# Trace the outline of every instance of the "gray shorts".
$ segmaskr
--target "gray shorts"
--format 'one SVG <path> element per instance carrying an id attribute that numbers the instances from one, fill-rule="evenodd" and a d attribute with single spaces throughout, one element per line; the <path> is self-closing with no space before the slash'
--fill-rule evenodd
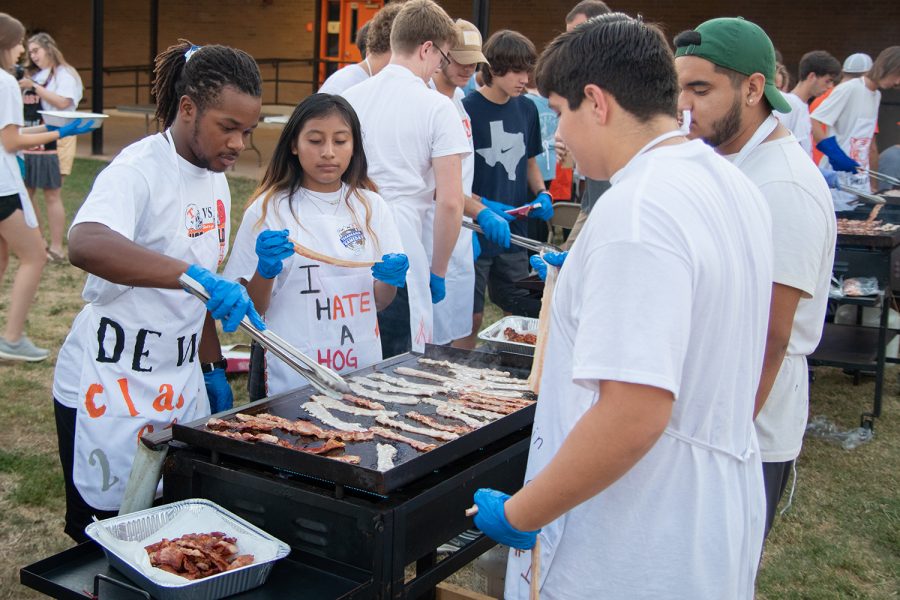
<path id="1" fill-rule="evenodd" d="M 474 314 L 483 313 L 485 301 L 485 288 L 489 293 L 492 301 L 504 311 L 512 314 L 537 318 L 540 311 L 541 299 L 528 290 L 515 286 L 516 282 L 529 276 L 530 270 L 527 252 L 506 253 L 491 257 L 479 257 L 475 264 Z"/>

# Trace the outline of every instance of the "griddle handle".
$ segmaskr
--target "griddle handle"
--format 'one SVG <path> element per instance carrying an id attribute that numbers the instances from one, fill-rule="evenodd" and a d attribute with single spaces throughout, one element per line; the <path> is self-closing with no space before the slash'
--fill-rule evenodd
<path id="1" fill-rule="evenodd" d="M 100 594 L 100 583 L 102 581 L 121 588 L 146 600 L 153 600 L 150 594 L 143 590 L 110 577 L 103 574 L 96 574 L 94 578 L 93 597 L 99 600 L 103 600 L 103 598 Z"/>
<path id="2" fill-rule="evenodd" d="M 160 449 L 167 444 L 173 439 L 172 428 L 168 427 L 164 429 L 143 435 L 140 439 L 143 444 L 148 448 L 155 451 Z"/>

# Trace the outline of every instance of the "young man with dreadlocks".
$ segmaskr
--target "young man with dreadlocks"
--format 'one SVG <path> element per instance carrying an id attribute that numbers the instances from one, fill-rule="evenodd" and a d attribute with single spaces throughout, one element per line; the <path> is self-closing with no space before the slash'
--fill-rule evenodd
<path id="1" fill-rule="evenodd" d="M 619 13 L 598 16 L 553 40 L 536 67 L 537 86 L 560 116 L 558 131 L 585 176 L 611 181 L 611 189 L 598 199 L 557 280 L 524 487 L 512 497 L 490 489 L 476 492 L 476 526 L 491 537 L 518 550 L 532 548 L 540 534 L 540 589 L 542 600 L 616 598 L 647 600 L 663 598 L 751 600 L 761 545 L 763 520 L 762 475 L 752 421 L 754 394 L 761 367 L 771 284 L 771 239 L 769 210 L 753 183 L 703 142 L 685 140 L 676 120 L 677 79 L 672 53 L 659 28 Z M 530 553 L 512 551 L 507 572 L 505 599 L 528 598 Z M 608 293 L 611 282 L 628 294 Z"/>
<path id="2" fill-rule="evenodd" d="M 58 357 L 53 389 L 60 457 L 65 477 L 67 507 L 64 531 L 79 542 L 92 515 L 109 516 L 120 507 L 139 436 L 178 422 L 190 421 L 231 406 L 232 400 L 213 318 L 222 320 L 225 331 L 233 331 L 244 316 L 264 328 L 243 287 L 213 274 L 226 255 L 229 236 L 230 192 L 223 172 L 235 163 L 259 117 L 261 106 L 261 79 L 255 60 L 244 52 L 223 46 L 197 47 L 183 41 L 156 57 L 154 94 L 157 99 L 157 117 L 166 130 L 126 147 L 97 178 L 90 193 L 75 218 L 69 233 L 70 262 L 90 273 L 82 295 L 88 303 L 77 317 Z M 211 298 L 206 308 L 179 288 L 178 277 L 185 272 L 203 285 Z"/>

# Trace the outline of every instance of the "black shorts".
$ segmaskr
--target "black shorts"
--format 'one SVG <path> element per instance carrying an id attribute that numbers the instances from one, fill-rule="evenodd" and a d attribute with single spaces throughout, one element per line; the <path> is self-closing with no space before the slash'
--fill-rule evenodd
<path id="1" fill-rule="evenodd" d="M 490 295 L 491 300 L 505 312 L 515 315 L 537 318 L 540 311 L 541 297 L 533 295 L 530 291 L 517 286 L 516 282 L 529 277 L 530 267 L 527 253 L 524 251 L 505 253 L 490 257 L 479 257 L 475 264 L 474 314 L 483 313 L 484 309 L 486 288 Z"/>
<path id="2" fill-rule="evenodd" d="M 6 219 L 10 216 L 17 210 L 22 210 L 23 208 L 20 196 L 17 193 L 12 195 L 4 196 L 0 196 L 0 222 Z"/>
<path id="3" fill-rule="evenodd" d="M 57 432 L 59 455 L 64 478 L 66 500 L 65 533 L 78 543 L 84 542 L 90 539 L 84 532 L 86 526 L 92 522 L 92 516 L 96 515 L 100 520 L 117 515 L 117 511 L 105 511 L 93 508 L 82 498 L 75 485 L 73 479 L 75 434 L 77 409 L 64 406 L 54 399 L 54 409 Z"/>
<path id="4" fill-rule="evenodd" d="M 784 462 L 762 462 L 766 503 L 766 511 L 765 536 L 766 538 L 773 525 L 776 515 L 777 508 L 786 488 L 794 462 L 793 460 Z"/>

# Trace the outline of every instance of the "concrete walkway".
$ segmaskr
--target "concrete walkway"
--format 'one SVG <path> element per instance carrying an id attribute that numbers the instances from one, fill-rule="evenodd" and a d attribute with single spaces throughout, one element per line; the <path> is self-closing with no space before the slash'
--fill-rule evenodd
<path id="1" fill-rule="evenodd" d="M 146 118 L 143 114 L 132 112 L 124 112 L 114 108 L 103 111 L 110 116 L 105 121 L 103 126 L 104 136 L 104 155 L 92 155 L 90 135 L 81 136 L 78 141 L 77 156 L 82 157 L 110 161 L 126 146 L 156 131 L 155 123 L 152 118 Z M 284 125 L 260 122 L 252 137 L 252 142 L 260 154 L 247 147 L 241 155 L 233 171 L 227 174 L 251 178 L 258 181 L 262 176 L 275 147 Z M 286 106 L 267 106 L 262 109 L 263 115 L 290 114 L 294 107 Z"/>

